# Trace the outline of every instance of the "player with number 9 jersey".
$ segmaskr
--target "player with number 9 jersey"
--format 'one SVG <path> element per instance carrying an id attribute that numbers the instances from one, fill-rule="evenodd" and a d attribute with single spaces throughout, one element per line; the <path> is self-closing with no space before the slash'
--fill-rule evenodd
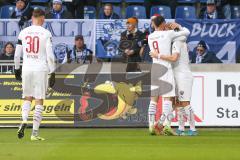
<path id="1" fill-rule="evenodd" d="M 176 32 L 172 30 L 164 30 L 154 31 L 153 33 L 149 35 L 148 39 L 148 43 L 151 52 L 159 52 L 159 58 L 161 54 L 171 54 L 171 46 L 174 39 L 180 36 L 186 36 L 190 34 L 189 30 L 185 28 L 180 28 L 182 29 L 178 32 Z M 153 58 L 153 63 L 155 63 L 160 64 L 164 66 L 168 69 L 167 73 L 160 77 L 160 80 L 162 80 L 171 84 L 172 86 L 172 90 L 169 92 L 161 96 L 166 97 L 174 97 L 175 95 L 175 84 L 174 77 L 173 73 L 172 66 L 171 62 L 157 58 Z M 155 73 L 154 70 L 153 73 Z"/>

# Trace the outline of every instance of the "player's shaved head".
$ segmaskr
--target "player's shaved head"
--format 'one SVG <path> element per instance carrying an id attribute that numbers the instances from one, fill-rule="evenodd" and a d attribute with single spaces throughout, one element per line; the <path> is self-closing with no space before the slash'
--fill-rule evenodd
<path id="1" fill-rule="evenodd" d="M 36 10 L 35 8 L 32 14 L 33 17 L 36 18 L 42 17 L 45 16 L 45 12 L 42 10 L 38 8 Z"/>

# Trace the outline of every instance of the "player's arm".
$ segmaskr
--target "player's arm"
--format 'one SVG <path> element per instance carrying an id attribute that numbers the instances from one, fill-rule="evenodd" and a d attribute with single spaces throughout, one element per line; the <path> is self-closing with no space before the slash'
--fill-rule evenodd
<path id="1" fill-rule="evenodd" d="M 56 67 L 55 58 L 52 47 L 53 47 L 52 42 L 52 38 L 50 35 L 47 40 L 46 46 L 47 62 L 49 70 L 49 71 L 51 75 L 49 79 L 49 87 L 53 87 L 55 83 L 55 71 Z"/>
<path id="2" fill-rule="evenodd" d="M 22 44 L 22 42 L 19 38 L 18 41 L 16 45 L 16 48 L 14 56 L 15 69 L 17 70 L 20 69 L 20 63 L 22 52 L 22 47 L 23 49 Z"/>
<path id="3" fill-rule="evenodd" d="M 187 28 L 183 27 L 180 25 L 176 23 L 173 23 L 169 26 L 171 26 L 171 28 L 175 30 L 176 29 L 179 31 L 173 31 L 172 34 L 172 39 L 174 39 L 178 37 L 183 36 L 188 37 L 190 34 L 190 32 Z"/>
<path id="4" fill-rule="evenodd" d="M 51 47 L 53 47 L 52 42 L 52 37 L 50 37 L 47 39 L 46 48 L 47 60 L 48 68 L 49 66 L 49 71 L 50 73 L 54 73 L 54 72 L 56 68 L 55 57 L 53 52 L 53 48 Z"/>
<path id="5" fill-rule="evenodd" d="M 181 43 L 179 41 L 175 41 L 172 45 L 172 54 L 162 54 L 160 55 L 160 59 L 165 60 L 171 62 L 175 62 L 179 59 L 181 51 Z"/>
<path id="6" fill-rule="evenodd" d="M 181 51 L 181 42 L 180 44 L 177 40 L 176 42 L 174 42 L 172 46 L 173 50 L 172 49 L 172 54 L 160 53 L 156 50 L 151 51 L 150 54 L 151 57 L 154 58 L 160 59 L 171 62 L 175 62 L 179 59 Z"/>
<path id="7" fill-rule="evenodd" d="M 171 55 L 160 55 L 160 59 L 171 62 L 176 62 L 178 59 L 180 55 L 179 53 L 174 53 Z"/>
<path id="8" fill-rule="evenodd" d="M 21 75 L 22 73 L 20 66 L 20 64 L 22 53 L 23 48 L 22 45 L 22 41 L 19 35 L 18 41 L 16 45 L 16 48 L 14 56 L 15 72 L 15 76 L 16 80 L 17 80 L 21 81 L 22 79 Z"/>
<path id="9" fill-rule="evenodd" d="M 153 58 L 160 59 L 171 62 L 176 62 L 178 59 L 180 55 L 179 53 L 168 54 L 164 54 L 160 53 L 162 54 L 159 53 L 155 50 L 150 52 L 150 56 Z"/>
<path id="10" fill-rule="evenodd" d="M 179 30 L 179 31 L 173 33 L 175 33 L 174 38 L 176 38 L 182 36 L 188 37 L 190 34 L 190 32 L 187 28 L 183 27 L 182 28 L 180 25 Z"/>

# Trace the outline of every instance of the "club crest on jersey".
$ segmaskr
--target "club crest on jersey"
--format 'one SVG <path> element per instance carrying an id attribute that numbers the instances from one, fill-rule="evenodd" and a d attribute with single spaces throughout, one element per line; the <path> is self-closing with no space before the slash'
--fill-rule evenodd
<path id="1" fill-rule="evenodd" d="M 179 93 L 182 97 L 184 95 L 184 91 L 179 91 Z"/>

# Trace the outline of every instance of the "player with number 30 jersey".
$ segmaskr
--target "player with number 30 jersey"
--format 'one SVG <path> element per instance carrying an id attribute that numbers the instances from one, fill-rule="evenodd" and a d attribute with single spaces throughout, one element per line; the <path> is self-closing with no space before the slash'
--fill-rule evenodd
<path id="1" fill-rule="evenodd" d="M 17 80 L 22 80 L 22 86 L 23 92 L 22 96 L 24 100 L 22 107 L 22 122 L 17 133 L 19 139 L 24 137 L 24 131 L 27 125 L 28 116 L 31 109 L 31 104 L 33 99 L 35 99 L 35 108 L 33 116 L 33 130 L 31 140 L 44 140 L 44 138 L 40 137 L 38 132 L 39 128 L 42 118 L 42 113 L 44 109 L 43 105 L 43 101 L 45 98 L 48 86 L 48 74 L 50 73 L 51 75 L 49 79 L 49 86 L 53 87 L 55 80 L 55 60 L 54 55 L 52 49 L 51 34 L 49 31 L 42 27 L 45 19 L 45 13 L 40 9 L 36 9 L 33 11 L 32 22 L 32 26 L 28 27 L 21 31 L 18 38 L 18 42 L 16 48 L 14 60 L 15 64 L 15 75 Z M 20 59 L 22 55 L 23 61 L 22 70 L 20 67 Z"/>

